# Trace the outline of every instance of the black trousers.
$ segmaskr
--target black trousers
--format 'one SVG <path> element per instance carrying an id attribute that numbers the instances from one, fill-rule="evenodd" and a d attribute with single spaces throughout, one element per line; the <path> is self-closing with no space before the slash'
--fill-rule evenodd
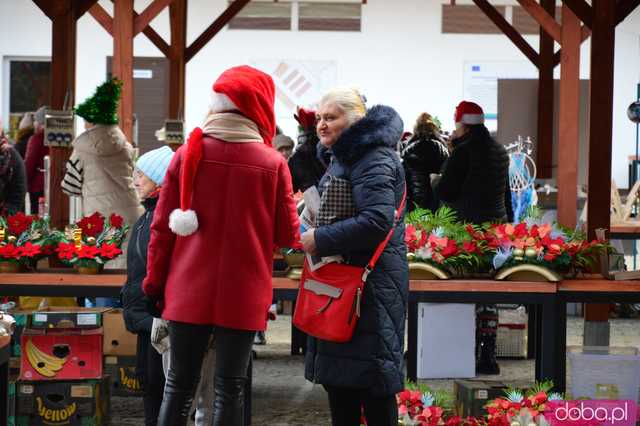
<path id="1" fill-rule="evenodd" d="M 200 378 L 200 373 L 203 360 L 211 334 L 215 332 L 216 344 L 215 385 L 216 395 L 214 419 L 214 425 L 217 418 L 219 424 L 225 424 L 221 417 L 227 415 L 224 405 L 234 402 L 223 398 L 233 384 L 235 389 L 244 389 L 255 331 L 239 330 L 170 321 L 169 326 L 169 336 L 171 345 L 169 370 L 158 424 L 162 426 L 181 426 L 186 424 L 196 388 Z"/>
<path id="2" fill-rule="evenodd" d="M 36 216 L 39 212 L 39 198 L 44 196 L 44 192 L 42 191 L 38 191 L 40 192 L 31 192 L 29 193 L 30 201 L 30 213 Z"/>
<path id="3" fill-rule="evenodd" d="M 156 426 L 158 421 L 158 417 L 163 398 L 165 382 L 162 360 L 162 355 L 157 352 L 150 344 L 150 333 L 138 333 L 137 350 L 136 375 L 142 385 L 144 393 L 143 400 L 145 420 L 145 426 Z"/>
<path id="4" fill-rule="evenodd" d="M 379 398 L 372 397 L 367 390 L 328 386 L 324 386 L 328 394 L 332 422 L 332 426 L 359 426 L 362 413 L 364 413 L 368 426 L 397 426 L 398 422 L 398 412 L 396 399 L 395 395 Z"/>

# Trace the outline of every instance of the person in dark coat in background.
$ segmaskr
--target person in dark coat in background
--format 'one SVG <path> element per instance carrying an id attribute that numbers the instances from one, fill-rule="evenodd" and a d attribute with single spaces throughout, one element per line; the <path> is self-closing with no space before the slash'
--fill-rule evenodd
<path id="1" fill-rule="evenodd" d="M 0 121 L 0 215 L 13 215 L 20 211 L 24 211 L 24 203 L 27 185 L 24 164 L 22 159 L 16 149 L 10 145 L 2 130 L 2 124 Z"/>
<path id="2" fill-rule="evenodd" d="M 323 159 L 325 148 L 318 144 L 318 137 L 316 133 L 316 112 L 312 110 L 307 110 L 298 106 L 297 112 L 294 116 L 299 124 L 298 144 L 288 163 L 292 178 L 293 187 L 294 193 L 298 191 L 303 192 L 313 186 L 317 186 L 319 182 L 326 170 L 327 164 Z"/>
<path id="3" fill-rule="evenodd" d="M 480 223 L 488 221 L 511 221 L 513 217 L 508 175 L 509 159 L 506 149 L 492 138 L 484 124 L 484 114 L 480 106 L 471 102 L 463 101 L 457 106 L 455 116 L 456 130 L 451 143 L 453 147 L 451 154 L 444 167 L 441 177 L 434 187 L 437 197 L 455 210 L 459 219 L 471 223 Z"/>
<path id="4" fill-rule="evenodd" d="M 44 140 L 45 111 L 47 107 L 43 106 L 34 113 L 35 131 L 28 142 L 25 157 L 25 166 L 27 177 L 28 189 L 31 205 L 30 210 L 31 214 L 38 214 L 39 198 L 44 196 L 44 157 L 49 154 L 49 147 L 45 145 Z"/>
<path id="5" fill-rule="evenodd" d="M 19 152 L 20 156 L 24 159 L 26 155 L 26 151 L 29 140 L 34 133 L 33 112 L 26 112 L 20 122 L 18 128 L 18 132 L 16 137 L 15 148 Z"/>
<path id="6" fill-rule="evenodd" d="M 127 253 L 127 280 L 121 292 L 125 325 L 128 331 L 138 335 L 137 346 L 136 375 L 142 384 L 144 391 L 144 396 L 143 400 L 146 426 L 153 426 L 157 424 L 159 411 L 162 401 L 165 382 L 162 363 L 162 356 L 151 345 L 151 335 L 153 316 L 147 309 L 148 301 L 142 290 L 142 282 L 146 275 L 147 259 L 147 249 L 150 237 L 150 229 L 161 186 L 166 172 L 174 153 L 167 145 L 146 153 L 138 159 L 134 176 L 134 185 L 145 209 L 144 213 L 132 227 L 129 249 Z"/>
<path id="7" fill-rule="evenodd" d="M 438 201 L 433 192 L 430 180 L 430 175 L 439 173 L 449 154 L 442 140 L 439 127 L 429 113 L 421 113 L 414 126 L 413 135 L 401 152 L 407 183 L 407 211 L 413 210 L 416 206 L 434 211 L 438 208 Z"/>
<path id="8" fill-rule="evenodd" d="M 455 116 L 456 130 L 453 135 L 451 156 L 446 163 L 441 178 L 435 187 L 436 196 L 455 209 L 459 219 L 471 223 L 480 223 L 488 221 L 513 221 L 508 171 L 509 165 L 509 157 L 504 147 L 493 139 L 484 124 L 484 114 L 482 108 L 475 103 L 463 101 L 457 106 Z M 498 314 L 496 305 L 478 304 L 476 308 L 476 374 L 499 374 L 500 370 L 496 358 L 496 337 L 498 322 Z"/>
<path id="9" fill-rule="evenodd" d="M 359 426 L 362 406 L 369 426 L 397 426 L 398 415 L 395 395 L 404 388 L 403 359 L 405 314 L 408 295 L 408 271 L 404 238 L 404 222 L 400 221 L 396 226 L 391 238 L 365 283 L 360 316 L 352 340 L 347 343 L 335 343 L 310 337 L 305 362 L 305 376 L 308 381 L 322 384 L 328 393 L 333 426 Z M 395 150 L 403 130 L 403 123 L 396 111 L 389 107 L 378 105 L 366 111 L 363 98 L 354 89 L 336 89 L 323 97 L 320 104 L 317 129 L 321 144 L 330 148 L 333 155 L 330 165 L 319 186 L 321 192 L 325 183 L 334 177 L 350 180 L 357 216 L 307 231 L 301 236 L 305 252 L 323 256 L 341 254 L 348 264 L 363 266 L 370 260 L 376 248 L 394 226 L 395 211 L 400 205 L 405 189 L 404 171 L 399 156 Z"/>

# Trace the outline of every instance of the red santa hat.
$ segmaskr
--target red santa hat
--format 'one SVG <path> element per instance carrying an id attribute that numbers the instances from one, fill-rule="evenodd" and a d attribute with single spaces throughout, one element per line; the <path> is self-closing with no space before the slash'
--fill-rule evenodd
<path id="1" fill-rule="evenodd" d="M 454 117 L 456 125 L 459 123 L 467 125 L 472 125 L 483 124 L 485 120 L 484 113 L 482 109 L 478 104 L 471 102 L 466 101 L 462 101 L 456 108 L 455 117 Z"/>
<path id="2" fill-rule="evenodd" d="M 210 108 L 213 113 L 218 112 L 236 110 L 256 124 L 265 144 L 270 146 L 276 130 L 274 109 L 275 93 L 275 86 L 270 76 L 258 70 L 248 66 L 237 66 L 229 69 L 222 73 L 213 86 L 213 93 Z M 176 234 L 182 236 L 189 236 L 198 230 L 198 219 L 195 211 L 191 209 L 193 186 L 198 166 L 202 156 L 203 144 L 203 134 L 201 128 L 195 128 L 191 133 L 188 139 L 186 149 L 183 153 L 179 179 L 180 199 L 180 208 L 174 210 L 169 216 L 169 227 Z"/>
<path id="3" fill-rule="evenodd" d="M 270 146 L 276 131 L 276 126 L 274 110 L 275 94 L 275 86 L 271 77 L 263 72 L 246 65 L 231 68 L 222 73 L 213 86 L 213 90 L 210 108 L 213 113 L 232 110 L 238 110 L 257 125 L 265 144 Z"/>

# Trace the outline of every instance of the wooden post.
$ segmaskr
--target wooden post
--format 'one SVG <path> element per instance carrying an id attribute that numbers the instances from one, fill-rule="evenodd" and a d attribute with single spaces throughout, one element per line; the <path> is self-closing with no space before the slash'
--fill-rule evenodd
<path id="1" fill-rule="evenodd" d="M 114 19 L 113 17 L 114 41 L 113 75 L 122 81 L 122 94 L 119 106 L 119 112 L 120 126 L 128 141 L 133 144 L 133 43 L 134 17 L 133 0 L 114 0 Z"/>
<path id="2" fill-rule="evenodd" d="M 64 0 L 59 2 L 57 10 L 52 10 L 50 16 L 52 23 L 52 29 L 51 100 L 50 105 L 52 109 L 62 109 L 67 97 L 67 107 L 74 106 L 75 85 L 77 29 L 74 8 L 74 0 Z M 71 148 L 51 147 L 49 151 L 50 161 L 50 184 L 49 188 L 50 204 L 50 214 L 51 226 L 63 230 L 69 220 L 69 197 L 61 191 L 61 185 L 66 169 L 66 163 L 71 153 Z"/>
<path id="3" fill-rule="evenodd" d="M 575 228 L 577 220 L 577 194 L 578 172 L 579 138 L 579 103 L 580 87 L 579 80 L 581 35 L 580 30 L 581 22 L 569 7 L 563 4 L 562 11 L 562 27 L 561 31 L 562 45 L 559 118 L 558 167 L 557 177 L 558 189 L 558 199 L 557 203 L 559 223 L 571 229 Z"/>
<path id="4" fill-rule="evenodd" d="M 538 110 L 537 137 L 536 158 L 538 177 L 547 179 L 552 177 L 553 161 L 553 128 L 554 106 L 554 40 L 541 26 L 540 31 L 539 65 Z M 553 18 L 555 15 L 556 0 L 541 0 L 541 5 Z"/>
<path id="5" fill-rule="evenodd" d="M 616 3 L 609 0 L 594 0 L 592 4 L 593 10 L 592 40 L 591 47 L 590 122 L 588 177 L 588 204 L 587 211 L 588 233 L 589 238 L 595 238 L 595 229 L 600 228 L 609 229 L 610 225 L 612 136 L 613 117 L 613 86 L 616 10 Z"/>
<path id="6" fill-rule="evenodd" d="M 168 117 L 172 119 L 184 119 L 185 99 L 186 47 L 187 11 L 187 0 L 174 0 L 170 7 L 171 44 L 170 49 L 171 55 L 169 58 L 170 62 L 169 77 L 169 94 Z"/>
<path id="7" fill-rule="evenodd" d="M 615 46 L 616 2 L 609 0 L 593 0 L 591 57 L 590 108 L 590 126 L 588 172 L 588 201 L 587 212 L 588 238 L 595 238 L 595 229 L 600 228 L 610 229 L 611 175 L 613 107 L 614 50 Z M 608 304 L 590 304 L 585 306 L 585 341 L 591 344 L 608 344 L 608 328 L 605 323 L 608 319 Z"/>

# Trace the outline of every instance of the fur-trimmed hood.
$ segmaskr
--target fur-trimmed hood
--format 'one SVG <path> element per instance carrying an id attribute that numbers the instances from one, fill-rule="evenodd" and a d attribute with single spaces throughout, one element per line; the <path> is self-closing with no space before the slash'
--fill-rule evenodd
<path id="1" fill-rule="evenodd" d="M 366 152 L 375 147 L 382 146 L 388 147 L 395 150 L 396 146 L 402 135 L 404 127 L 403 122 L 399 115 L 393 108 L 382 105 L 376 105 L 369 109 L 364 117 L 356 122 L 342 133 L 335 144 L 331 148 L 333 154 L 337 160 L 344 164 L 354 164 Z"/>

